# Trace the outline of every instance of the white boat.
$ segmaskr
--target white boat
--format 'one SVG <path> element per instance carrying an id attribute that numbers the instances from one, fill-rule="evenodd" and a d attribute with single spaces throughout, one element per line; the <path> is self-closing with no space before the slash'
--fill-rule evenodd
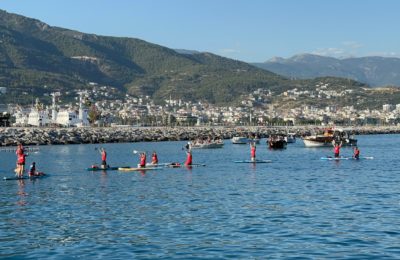
<path id="1" fill-rule="evenodd" d="M 255 137 L 253 138 L 249 138 L 241 136 L 237 137 L 234 137 L 231 139 L 233 144 L 246 144 L 253 143 L 253 142 L 257 144 L 260 144 L 260 138 Z"/>
<path id="2" fill-rule="evenodd" d="M 238 136 L 234 137 L 231 139 L 233 144 L 245 144 L 249 143 L 249 138 L 241 136 L 237 137 Z"/>
<path id="3" fill-rule="evenodd" d="M 190 145 L 190 147 L 193 149 L 207 149 L 222 148 L 224 144 L 223 141 L 214 141 L 208 142 L 206 141 L 202 143 L 195 142 L 191 142 Z"/>
<path id="4" fill-rule="evenodd" d="M 296 143 L 296 134 L 294 133 L 288 133 L 284 138 L 284 139 L 286 142 L 287 143 Z"/>
<path id="5" fill-rule="evenodd" d="M 332 147 L 333 145 L 332 143 L 334 139 L 333 132 L 333 130 L 329 128 L 330 129 L 325 129 L 324 133 L 320 134 L 316 134 L 309 136 L 303 137 L 303 141 L 305 146 L 308 147 Z"/>

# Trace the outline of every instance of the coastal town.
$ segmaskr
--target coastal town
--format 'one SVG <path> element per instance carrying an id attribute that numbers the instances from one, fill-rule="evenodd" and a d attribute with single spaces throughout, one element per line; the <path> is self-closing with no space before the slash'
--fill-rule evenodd
<path id="1" fill-rule="evenodd" d="M 322 106 L 302 104 L 296 107 L 286 107 L 281 104 L 306 98 L 311 99 L 328 100 L 342 97 L 352 94 L 353 90 L 344 88 L 336 90 L 329 89 L 328 84 L 318 83 L 314 91 L 302 90 L 296 88 L 277 93 L 264 89 L 258 89 L 247 95 L 240 96 L 240 103 L 234 106 L 219 106 L 202 101 L 194 102 L 175 98 L 171 96 L 164 100 L 162 105 L 157 104 L 148 96 L 120 95 L 115 88 L 107 86 L 100 86 L 92 81 L 86 89 L 69 93 L 51 92 L 44 95 L 52 103 L 45 105 L 38 98 L 28 106 L 22 106 L 18 104 L 6 104 L 0 105 L 0 111 L 3 115 L 1 126 L 59 126 L 63 127 L 106 126 L 244 126 L 277 126 L 310 125 L 395 125 L 400 122 L 400 104 L 383 104 L 381 109 L 357 109 L 353 106 L 344 106 L 334 105 Z M 71 95 L 75 96 L 74 102 L 66 102 L 62 99 L 64 95 Z M 7 88 L 3 86 L 0 90 L 1 95 L 7 95 Z"/>

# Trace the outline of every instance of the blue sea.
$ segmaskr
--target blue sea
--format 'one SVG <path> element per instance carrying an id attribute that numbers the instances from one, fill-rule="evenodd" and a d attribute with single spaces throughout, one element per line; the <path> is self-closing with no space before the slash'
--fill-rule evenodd
<path id="1" fill-rule="evenodd" d="M 19 259 L 269 259 L 308 259 L 400 259 L 400 135 L 357 136 L 362 156 L 373 156 L 374 160 L 359 160 L 323 161 L 320 157 L 334 154 L 332 148 L 305 148 L 301 140 L 280 151 L 268 150 L 264 138 L 257 147 L 257 159 L 273 160 L 264 164 L 236 164 L 234 160 L 248 160 L 250 156 L 249 145 L 232 145 L 227 139 L 223 149 L 193 150 L 193 162 L 206 164 L 206 167 L 172 168 L 143 172 L 90 172 L 85 169 L 100 162 L 99 146 L 108 151 L 108 163 L 112 166 L 135 166 L 140 160 L 133 150 L 157 151 L 160 162 L 184 162 L 186 155 L 182 148 L 186 142 L 163 142 L 46 146 L 41 146 L 39 152 L 28 154 L 27 165 L 35 160 L 38 169 L 50 175 L 44 179 L 0 181 L 0 258 Z M 14 152 L 0 152 L 0 176 L 13 176 L 16 158 Z M 351 156 L 352 148 L 343 147 L 340 152 L 345 156 Z"/>

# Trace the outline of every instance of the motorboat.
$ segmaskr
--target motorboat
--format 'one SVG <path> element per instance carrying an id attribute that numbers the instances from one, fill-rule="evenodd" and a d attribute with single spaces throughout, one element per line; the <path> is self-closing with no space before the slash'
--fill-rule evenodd
<path id="1" fill-rule="evenodd" d="M 296 134 L 294 133 L 288 133 L 284 138 L 284 139 L 286 142 L 287 143 L 296 143 Z"/>
<path id="2" fill-rule="evenodd" d="M 209 149 L 222 148 L 224 144 L 225 143 L 221 140 L 215 140 L 211 141 L 198 141 L 190 142 L 190 147 L 193 149 Z"/>
<path id="3" fill-rule="evenodd" d="M 231 139 L 231 140 L 233 144 L 248 144 L 249 142 L 249 138 L 241 136 L 236 136 Z"/>
<path id="4" fill-rule="evenodd" d="M 280 135 L 272 135 L 268 138 L 267 143 L 270 149 L 282 149 L 286 148 L 287 143 L 284 137 Z"/>
<path id="5" fill-rule="evenodd" d="M 343 146 L 357 146 L 357 140 L 354 135 L 351 134 L 351 130 L 341 129 L 342 128 L 338 128 L 334 130 L 333 138 L 334 136 L 333 145 L 338 144 L 342 145 Z"/>
<path id="6" fill-rule="evenodd" d="M 326 128 L 322 134 L 318 134 L 316 133 L 312 135 L 303 137 L 303 140 L 305 147 L 331 147 L 334 139 L 334 131 L 330 128 L 327 129 Z"/>

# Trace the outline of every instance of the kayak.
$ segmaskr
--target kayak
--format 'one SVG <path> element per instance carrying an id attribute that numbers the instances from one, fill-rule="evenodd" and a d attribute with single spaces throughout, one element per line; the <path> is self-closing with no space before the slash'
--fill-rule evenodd
<path id="1" fill-rule="evenodd" d="M 374 159 L 374 157 L 359 157 L 358 159 L 351 157 L 336 157 L 338 158 L 332 157 L 322 157 L 319 159 L 324 160 L 355 160 L 370 159 Z"/>
<path id="2" fill-rule="evenodd" d="M 138 171 L 155 170 L 160 170 L 164 168 L 161 167 L 150 167 L 142 168 L 134 167 L 136 168 L 132 167 L 120 167 L 119 166 L 118 171 Z"/>
<path id="3" fill-rule="evenodd" d="M 270 163 L 273 161 L 269 160 L 254 160 L 256 161 L 248 160 L 237 160 L 239 161 L 234 161 L 234 163 Z"/>
<path id="4" fill-rule="evenodd" d="M 93 167 L 87 168 L 87 171 L 107 171 L 118 170 L 120 168 L 130 168 L 127 166 L 123 166 L 125 167 L 109 167 L 105 168 L 97 167 Z"/>
<path id="5" fill-rule="evenodd" d="M 47 175 L 33 176 L 24 176 L 21 178 L 15 176 L 11 177 L 3 177 L 3 180 L 25 180 L 29 179 L 32 180 L 42 178 L 50 176 L 46 174 Z"/>

